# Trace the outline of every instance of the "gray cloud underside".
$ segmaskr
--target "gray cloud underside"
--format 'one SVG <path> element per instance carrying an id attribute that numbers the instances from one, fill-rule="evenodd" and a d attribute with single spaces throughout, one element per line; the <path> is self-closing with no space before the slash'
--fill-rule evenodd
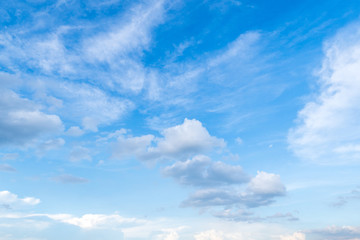
<path id="1" fill-rule="evenodd" d="M 222 162 L 214 162 L 209 158 L 205 156 L 200 155 L 193 158 L 183 162 L 179 161 L 170 166 L 166 167 L 163 171 L 163 175 L 173 178 L 183 185 L 206 186 L 224 185 L 231 184 L 239 184 L 244 183 L 249 181 L 249 177 L 247 175 L 240 166 L 235 166 L 226 164 Z"/>

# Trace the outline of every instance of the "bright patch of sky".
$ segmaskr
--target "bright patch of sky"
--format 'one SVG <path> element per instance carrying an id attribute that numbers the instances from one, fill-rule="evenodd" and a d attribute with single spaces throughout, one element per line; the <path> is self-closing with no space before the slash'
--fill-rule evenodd
<path id="1" fill-rule="evenodd" d="M 360 239 L 360 224 L 357 210 L 360 206 L 360 44 L 360 4 L 355 0 L 304 1 L 194 0 L 146 0 L 140 1 L 118 0 L 50 0 L 15 0 L 0 2 L 0 240 L 82 240 L 113 239 L 136 240 L 141 239 L 164 240 L 328 240 Z"/>

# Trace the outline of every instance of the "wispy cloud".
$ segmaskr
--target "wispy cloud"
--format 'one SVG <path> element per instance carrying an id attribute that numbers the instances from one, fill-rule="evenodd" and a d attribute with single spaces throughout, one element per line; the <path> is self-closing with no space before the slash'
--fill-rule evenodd
<path id="1" fill-rule="evenodd" d="M 346 205 L 349 201 L 356 200 L 360 200 L 360 187 L 357 187 L 351 191 L 342 195 L 337 198 L 337 202 L 336 200 L 333 204 L 333 206 L 338 207 L 340 207 Z"/>
<path id="2" fill-rule="evenodd" d="M 360 81 L 359 77 L 360 61 L 359 55 L 360 47 L 359 37 L 360 33 L 359 23 L 357 22 L 342 30 L 332 39 L 325 44 L 325 55 L 322 68 L 319 74 L 320 79 L 319 81 L 320 89 L 313 100 L 309 101 L 301 111 L 299 111 L 297 120 L 298 125 L 289 131 L 289 140 L 290 148 L 294 151 L 296 155 L 303 159 L 319 163 L 332 164 L 344 164 L 358 162 L 360 154 L 358 145 L 360 144 L 359 135 L 360 129 L 358 124 L 360 108 L 358 103 L 360 100 Z"/>
<path id="3" fill-rule="evenodd" d="M 7 164 L 0 164 L 0 171 L 9 172 L 15 172 L 16 170 L 16 169 Z"/>
<path id="4" fill-rule="evenodd" d="M 67 174 L 63 174 L 52 178 L 52 180 L 53 180 L 60 183 L 71 184 L 85 183 L 89 182 L 89 180 L 85 178 L 75 176 Z"/>

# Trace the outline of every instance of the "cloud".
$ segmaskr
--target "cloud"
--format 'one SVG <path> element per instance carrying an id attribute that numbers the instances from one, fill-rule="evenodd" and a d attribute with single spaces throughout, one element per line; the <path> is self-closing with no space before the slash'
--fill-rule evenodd
<path id="1" fill-rule="evenodd" d="M 63 118 L 72 122 L 76 121 L 78 124 L 82 124 L 83 130 L 86 130 L 96 132 L 99 126 L 109 125 L 115 121 L 118 120 L 134 107 L 133 103 L 129 100 L 114 96 L 108 93 L 104 90 L 98 87 L 89 84 L 81 83 L 82 84 L 75 83 L 52 81 L 41 82 L 43 86 L 42 95 L 46 96 L 50 95 L 63 100 L 62 107 L 57 111 Z M 82 133 L 81 128 L 72 127 L 67 134 L 74 134 L 78 135 Z"/>
<path id="2" fill-rule="evenodd" d="M 182 206 L 187 207 L 202 207 L 221 206 L 230 207 L 239 205 L 244 207 L 251 208 L 268 205 L 274 202 L 274 198 L 285 195 L 286 191 L 285 186 L 281 183 L 279 175 L 263 172 L 258 172 L 257 176 L 251 179 L 245 191 L 239 191 L 235 189 L 229 189 L 213 188 L 203 189 L 199 190 L 194 193 L 186 200 L 182 204 Z"/>
<path id="3" fill-rule="evenodd" d="M 1 230 L 6 233 L 16 233 L 20 232 L 32 237 L 45 237 L 50 239 L 59 240 L 63 239 L 65 236 L 69 239 L 121 239 L 141 239 L 162 240 L 191 239 L 208 240 L 218 236 L 223 240 L 256 240 L 280 239 L 279 236 L 290 231 L 279 224 L 225 222 L 218 219 L 187 218 L 182 220 L 178 218 L 169 218 L 143 219 L 128 217 L 124 217 L 116 213 L 112 214 L 86 214 L 78 216 L 70 214 L 18 213 L 0 212 L 0 226 L 7 226 Z M 112 231 L 123 232 L 120 238 L 118 234 L 112 235 L 108 233 Z"/>
<path id="4" fill-rule="evenodd" d="M 343 227 L 336 226 L 332 226 L 324 229 L 320 229 L 309 231 L 309 234 L 313 234 L 317 236 L 319 236 L 323 239 L 332 240 L 342 240 L 346 239 L 351 240 L 355 240 L 360 239 L 360 227 L 348 226 L 341 226 Z"/>
<path id="5" fill-rule="evenodd" d="M 288 221 L 298 221 L 299 219 L 299 218 L 290 213 L 284 213 L 286 214 L 280 213 L 276 213 L 276 214 L 269 216 L 265 217 L 268 219 L 273 220 L 280 219 L 284 219 Z"/>
<path id="6" fill-rule="evenodd" d="M 195 119 L 190 120 L 186 118 L 183 123 L 179 125 L 164 129 L 161 133 L 162 137 L 157 138 L 152 135 L 145 135 L 138 137 L 133 137 L 119 136 L 116 143 L 114 144 L 113 157 L 120 159 L 125 158 L 130 156 L 134 156 L 140 160 L 145 161 L 153 161 L 161 159 L 178 159 L 183 160 L 190 156 L 210 151 L 215 148 L 223 148 L 225 145 L 225 140 L 211 136 L 206 129 L 203 127 L 201 122 Z"/>
<path id="7" fill-rule="evenodd" d="M 252 57 L 256 53 L 255 48 L 256 44 L 262 35 L 258 32 L 254 31 L 250 31 L 240 35 L 232 42 L 218 55 L 210 59 L 209 58 L 208 67 L 225 67 L 229 70 L 234 70 L 234 67 L 238 66 L 239 63 L 231 61 L 235 58 L 243 60 L 242 63 L 247 58 Z M 219 76 L 216 73 L 215 76 Z"/>
<path id="8" fill-rule="evenodd" d="M 211 214 L 214 216 L 218 218 L 224 219 L 226 220 L 238 222 L 239 221 L 253 222 L 256 221 L 256 222 L 264 220 L 259 217 L 254 216 L 254 213 L 252 212 L 247 211 L 243 209 L 226 209 L 224 210 L 219 211 L 215 211 Z"/>
<path id="9" fill-rule="evenodd" d="M 47 151 L 51 150 L 56 149 L 64 145 L 65 144 L 65 140 L 61 138 L 58 138 L 54 139 L 48 140 L 40 144 L 38 148 L 42 151 Z"/>
<path id="10" fill-rule="evenodd" d="M 9 172 L 15 172 L 16 170 L 16 169 L 7 164 L 0 164 L 0 171 Z"/>
<path id="11" fill-rule="evenodd" d="M 214 162 L 206 156 L 202 155 L 198 155 L 188 160 L 183 162 L 181 161 L 177 162 L 170 166 L 164 168 L 163 173 L 165 176 L 172 177 L 177 180 L 181 184 L 187 185 L 202 186 L 213 186 L 218 185 L 239 184 L 247 182 L 249 178 L 248 177 L 240 166 L 234 166 L 226 164 L 222 162 Z"/>
<path id="12" fill-rule="evenodd" d="M 194 236 L 195 240 L 224 240 L 224 233 L 220 231 L 211 230 L 207 230 L 209 231 L 202 232 L 195 235 Z"/>
<path id="13" fill-rule="evenodd" d="M 4 155 L 3 153 L 2 160 L 6 161 L 10 160 L 14 160 L 18 158 L 19 156 L 19 154 L 17 153 L 5 153 Z"/>
<path id="14" fill-rule="evenodd" d="M 291 235 L 284 235 L 280 236 L 280 240 L 306 240 L 306 235 L 304 233 L 298 232 L 296 232 Z"/>
<path id="15" fill-rule="evenodd" d="M 333 204 L 333 206 L 338 207 L 340 207 L 347 204 L 349 201 L 354 200 L 360 200 L 360 187 L 356 187 L 355 189 L 348 193 L 344 194 L 343 195 L 338 197 L 337 201 Z"/>
<path id="16" fill-rule="evenodd" d="M 298 112 L 297 125 L 289 131 L 288 140 L 291 148 L 297 156 L 303 159 L 319 163 L 330 164 L 344 164 L 354 162 L 358 162 L 360 155 L 360 127 L 358 123 L 360 119 L 360 85 L 360 24 L 357 22 L 341 30 L 333 39 L 326 42 L 324 49 L 325 55 L 319 76 L 320 78 L 318 82 L 320 86 L 319 93 L 315 96 L 313 100 L 307 102 L 304 108 Z"/>
<path id="17" fill-rule="evenodd" d="M 225 147 L 225 143 L 223 139 L 219 139 L 210 135 L 207 130 L 203 127 L 201 122 L 195 119 L 190 120 L 185 118 L 183 124 L 168 128 L 162 131 L 163 138 L 158 140 L 157 146 L 157 150 L 165 155 L 174 157 L 179 155 L 183 155 L 188 156 L 193 154 L 202 152 L 210 150 L 213 148 L 219 147 L 220 148 Z"/>
<path id="18" fill-rule="evenodd" d="M 12 193 L 8 191 L 0 191 L 0 204 L 13 205 L 36 205 L 40 203 L 40 199 L 39 199 L 32 197 L 19 198 L 18 195 Z"/>
<path id="19" fill-rule="evenodd" d="M 210 230 L 204 231 L 194 235 L 194 239 L 197 240 L 239 240 L 246 239 L 243 234 L 239 232 L 235 233 L 225 233 L 227 232 L 211 229 L 213 230 Z"/>
<path id="20" fill-rule="evenodd" d="M 111 64 L 116 57 L 118 59 L 130 52 L 137 51 L 141 51 L 149 45 L 151 39 L 150 36 L 151 36 L 150 32 L 153 27 L 161 23 L 164 12 L 164 0 L 158 1 L 149 1 L 149 4 L 138 5 L 134 7 L 120 24 L 112 26 L 112 29 L 106 32 L 99 34 L 84 41 L 84 47 L 86 55 L 92 60 L 101 61 L 105 61 Z"/>
<path id="21" fill-rule="evenodd" d="M 239 222 L 239 221 L 246 222 L 268 222 L 289 221 L 298 221 L 299 219 L 292 214 L 290 213 L 278 213 L 268 216 L 258 216 L 254 215 L 254 213 L 244 209 L 239 209 L 235 208 L 228 208 L 223 210 L 215 211 L 212 212 L 212 215 L 218 218 L 225 219 L 225 220 Z"/>
<path id="22" fill-rule="evenodd" d="M 62 122 L 58 116 L 47 114 L 41 111 L 38 106 L 29 100 L 18 96 L 15 92 L 11 91 L 0 90 L 1 91 L 0 98 L 0 104 L 2 107 L 0 110 L 0 145 L 27 145 L 40 136 L 62 132 L 63 126 Z"/>
<path id="23" fill-rule="evenodd" d="M 275 174 L 263 172 L 264 171 L 258 171 L 258 172 L 255 178 L 251 179 L 251 180 L 248 187 L 248 191 L 259 195 L 280 195 L 284 194 L 286 190 L 285 187 L 281 181 L 280 176 Z"/>
<path id="24" fill-rule="evenodd" d="M 54 181 L 61 183 L 72 183 L 70 184 L 85 183 L 89 181 L 89 180 L 84 178 L 71 175 L 68 174 L 64 174 L 53 178 Z"/>
<path id="25" fill-rule="evenodd" d="M 86 160 L 87 161 L 91 161 L 92 159 L 91 155 L 90 154 L 90 150 L 87 148 L 81 146 L 77 146 L 72 149 L 70 153 L 70 161 L 73 162 L 78 162 Z"/>
<path id="26" fill-rule="evenodd" d="M 157 240 L 179 240 L 180 238 L 180 237 L 177 231 L 179 230 L 177 229 L 166 229 L 161 232 L 163 233 L 158 234 L 153 238 L 150 239 Z"/>
<path id="27" fill-rule="evenodd" d="M 154 76 L 155 70 L 145 67 L 142 60 L 145 51 L 152 43 L 152 30 L 163 22 L 169 1 L 161 0 L 148 1 L 129 4 L 126 11 L 109 19 L 100 17 L 96 23 L 81 18 L 77 19 L 74 15 L 72 21 L 67 23 L 54 19 L 50 12 L 55 16 L 67 14 L 76 8 L 76 3 L 72 8 L 66 9 L 53 6 L 46 14 L 32 12 L 33 16 L 26 27 L 27 31 L 23 31 L 24 25 L 17 25 L 9 27 L 5 33 L 0 32 L 0 43 L 3 47 L 0 62 L 15 72 L 24 69 L 32 69 L 34 75 L 47 76 L 56 79 L 64 77 L 68 79 L 88 79 L 96 85 L 111 91 L 124 92 L 129 92 L 137 94 L 141 93 L 143 89 L 148 88 L 148 96 L 156 96 L 159 87 Z M 106 4 L 96 5 L 96 8 L 107 8 Z M 81 10 L 77 9 L 80 13 L 85 6 L 81 6 Z M 52 23 L 50 27 L 47 22 Z"/>
<path id="28" fill-rule="evenodd" d="M 120 226 L 124 227 L 128 227 L 146 223 L 147 221 L 134 218 L 126 218 L 121 216 L 117 214 L 108 215 L 100 214 L 86 214 L 80 217 L 75 217 L 71 215 L 67 214 L 43 214 L 43 215 L 51 219 L 79 227 L 83 229 L 105 228 L 120 227 Z M 40 213 L 34 216 L 43 216 Z"/>
<path id="29" fill-rule="evenodd" d="M 77 126 L 73 126 L 69 128 L 66 132 L 67 135 L 69 136 L 78 137 L 83 135 L 84 133 L 84 131 Z"/>

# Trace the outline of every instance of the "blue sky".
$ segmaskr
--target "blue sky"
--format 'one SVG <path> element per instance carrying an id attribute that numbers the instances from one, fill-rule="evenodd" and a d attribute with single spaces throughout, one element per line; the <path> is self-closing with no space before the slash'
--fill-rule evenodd
<path id="1" fill-rule="evenodd" d="M 15 0 L 0 2 L 0 240 L 87 239 L 150 240 L 353 240 L 360 239 L 360 223 L 357 210 L 360 206 L 360 126 L 360 4 L 354 0 L 303 1 L 177 0 L 128 1 L 124 0 L 51 0 Z"/>

